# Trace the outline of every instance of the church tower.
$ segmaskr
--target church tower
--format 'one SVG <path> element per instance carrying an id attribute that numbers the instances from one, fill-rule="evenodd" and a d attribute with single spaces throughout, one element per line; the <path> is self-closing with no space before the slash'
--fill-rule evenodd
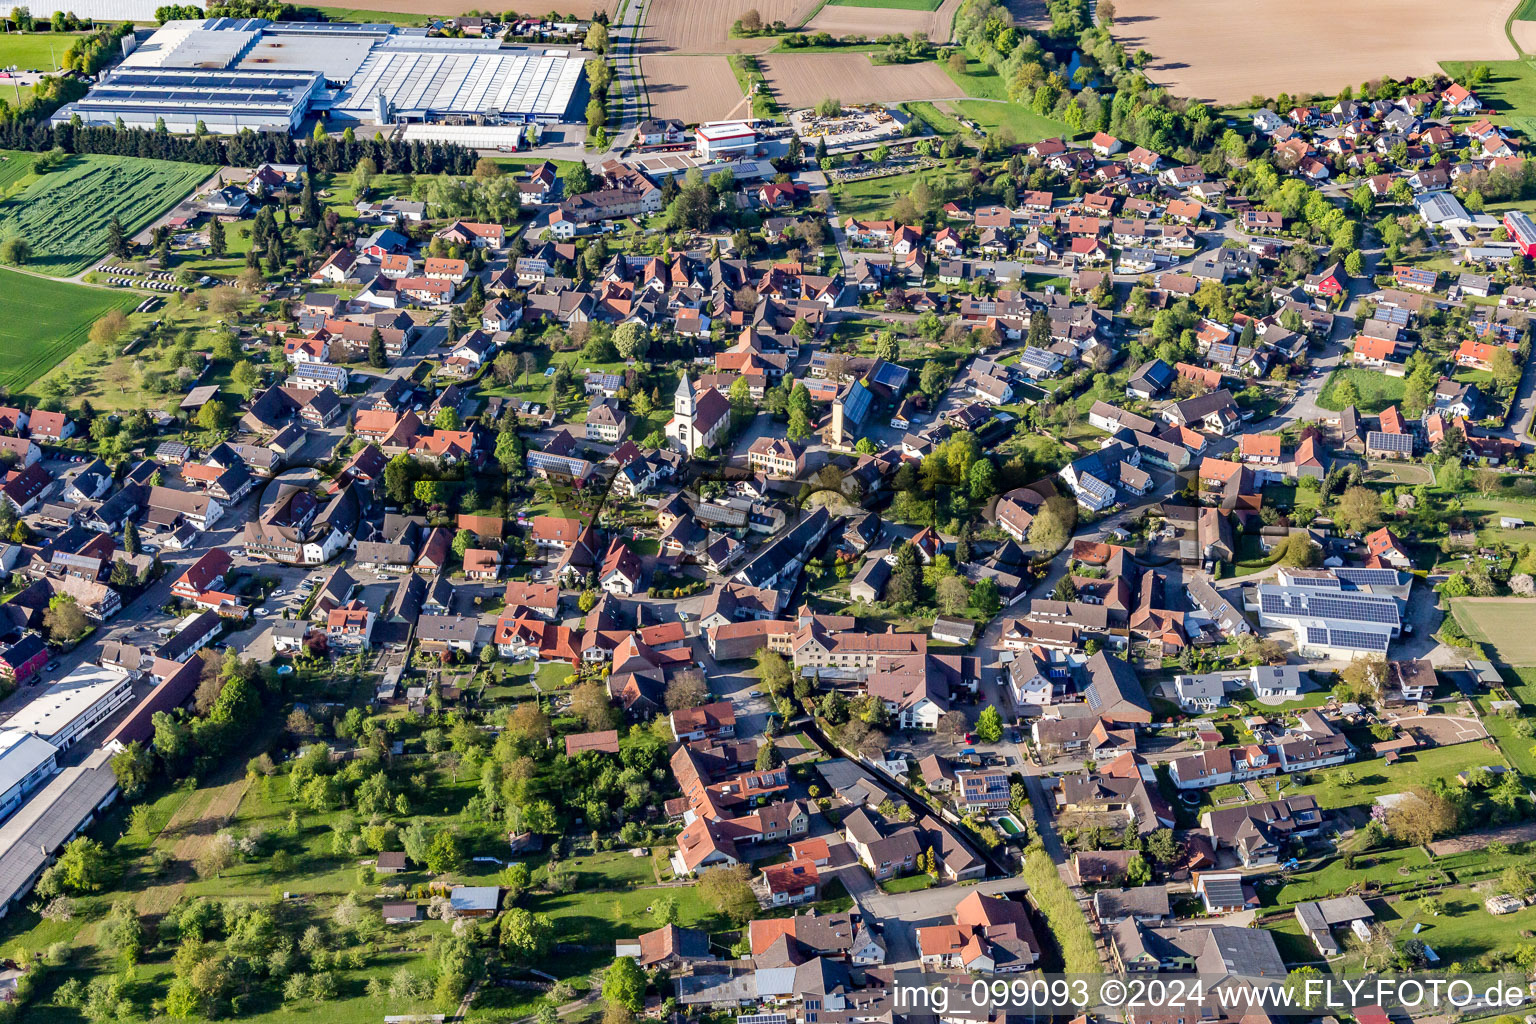
<path id="1" fill-rule="evenodd" d="M 698 443 L 695 432 L 696 403 L 692 384 L 688 375 L 684 373 L 681 377 L 674 395 L 674 417 L 668 425 L 668 434 L 674 438 L 683 452 L 691 454 Z"/>

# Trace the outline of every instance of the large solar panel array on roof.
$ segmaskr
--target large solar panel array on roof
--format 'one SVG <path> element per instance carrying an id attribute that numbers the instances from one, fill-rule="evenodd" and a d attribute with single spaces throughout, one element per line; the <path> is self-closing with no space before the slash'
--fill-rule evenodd
<path id="1" fill-rule="evenodd" d="M 1376 652 L 1384 652 L 1388 649 L 1389 638 L 1383 634 L 1344 629 L 1329 629 L 1329 646 L 1334 647 Z"/>
<path id="2" fill-rule="evenodd" d="M 1353 592 L 1321 591 L 1294 588 L 1262 586 L 1259 592 L 1261 613 L 1275 615 L 1302 615 L 1333 620 L 1376 623 L 1393 626 L 1399 625 L 1401 620 L 1396 601 L 1389 597 Z"/>
<path id="3" fill-rule="evenodd" d="M 1400 585 L 1401 578 L 1398 571 L 1394 569 L 1364 568 L 1338 568 L 1333 571 L 1340 580 L 1353 584 L 1357 587 L 1374 586 L 1392 587 Z"/>
<path id="4" fill-rule="evenodd" d="M 1330 619 L 1341 619 L 1395 625 L 1401 623 L 1400 615 L 1395 601 L 1389 598 L 1377 599 L 1372 596 L 1356 594 L 1321 594 L 1312 596 L 1307 603 L 1307 613 Z"/>
<path id="5" fill-rule="evenodd" d="M 1299 575 L 1290 577 L 1291 586 L 1318 589 L 1337 590 L 1341 589 L 1338 577 L 1334 576 L 1314 576 Z"/>

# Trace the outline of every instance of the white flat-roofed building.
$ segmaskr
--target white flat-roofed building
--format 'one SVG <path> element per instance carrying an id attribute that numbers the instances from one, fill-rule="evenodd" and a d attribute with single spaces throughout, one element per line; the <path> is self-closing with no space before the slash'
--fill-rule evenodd
<path id="1" fill-rule="evenodd" d="M 0 728 L 0 820 L 9 817 L 28 795 L 57 771 L 57 748 L 29 732 L 13 728 Z"/>
<path id="2" fill-rule="evenodd" d="M 113 754 L 103 747 L 92 751 L 81 764 L 63 769 L 17 810 L 0 828 L 0 917 L 26 896 L 39 876 L 66 843 L 90 825 L 98 814 L 116 799 L 119 788 L 110 764 Z"/>
<path id="3" fill-rule="evenodd" d="M 126 67 L 107 73 L 82 99 L 62 106 L 51 120 L 55 124 L 67 124 L 77 114 L 86 126 L 112 126 L 120 119 L 129 128 L 155 129 L 161 120 L 170 132 L 192 133 L 201 121 L 210 133 L 233 134 L 247 128 L 256 131 L 292 131 L 302 123 L 316 94 L 323 90 L 324 78 L 319 72 L 302 70 L 206 69 L 178 67 Z"/>
<path id="4" fill-rule="evenodd" d="M 87 125 L 113 125 L 119 117 L 129 127 L 154 128 L 160 119 L 171 132 L 193 132 L 201 121 L 211 133 L 230 134 L 243 130 L 294 131 L 313 112 L 329 121 L 381 124 L 485 120 L 487 129 L 566 120 L 582 78 L 585 63 L 580 48 L 503 47 L 498 39 L 429 37 L 424 28 L 333 22 L 273 22 L 258 18 L 211 18 L 168 21 L 82 98 L 59 109 L 52 123 L 67 123 L 77 114 Z"/>
<path id="5" fill-rule="evenodd" d="M 757 132 L 749 123 L 742 121 L 724 121 L 701 124 L 695 131 L 696 144 L 695 149 L 697 156 L 706 159 L 716 159 L 725 156 L 749 153 L 756 148 Z"/>
<path id="6" fill-rule="evenodd" d="M 585 68 L 578 52 L 565 50 L 499 49 L 496 41 L 445 39 L 400 35 L 375 47 L 330 107 L 330 116 L 337 121 L 423 121 L 449 115 L 492 114 L 528 121 L 553 122 L 564 120 Z M 496 44 L 471 50 L 465 45 L 480 42 Z"/>
<path id="7" fill-rule="evenodd" d="M 45 690 L 6 722 L 7 728 L 29 732 L 63 751 L 132 700 L 132 682 L 135 674 L 116 666 L 82 665 Z"/>
<path id="8" fill-rule="evenodd" d="M 1348 658 L 1374 654 L 1385 655 L 1391 641 L 1399 635 L 1402 623 L 1400 607 L 1395 597 L 1309 586 L 1291 586 L 1263 583 L 1256 588 L 1254 606 L 1262 627 L 1295 631 L 1297 653 L 1305 657 Z"/>

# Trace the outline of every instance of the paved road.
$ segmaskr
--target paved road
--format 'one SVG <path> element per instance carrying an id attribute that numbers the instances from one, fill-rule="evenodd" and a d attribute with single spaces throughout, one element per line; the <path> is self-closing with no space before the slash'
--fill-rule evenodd
<path id="1" fill-rule="evenodd" d="M 643 117 L 647 103 L 643 78 L 640 72 L 638 50 L 645 16 L 650 0 L 630 0 L 624 10 L 620 23 L 610 31 L 610 59 L 615 70 L 614 83 L 618 86 L 621 98 L 620 111 L 617 123 L 610 125 L 610 136 L 613 143 L 609 154 L 604 154 L 603 158 L 622 150 L 621 142 Z"/>

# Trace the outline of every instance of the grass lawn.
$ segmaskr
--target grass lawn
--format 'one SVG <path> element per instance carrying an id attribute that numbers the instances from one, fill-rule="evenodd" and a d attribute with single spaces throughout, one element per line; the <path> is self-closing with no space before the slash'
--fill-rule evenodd
<path id="1" fill-rule="evenodd" d="M 1453 778 L 1458 772 L 1476 767 L 1506 764 L 1505 759 L 1480 743 L 1466 743 L 1414 751 L 1405 755 L 1396 764 L 1388 765 L 1381 759 L 1363 761 L 1310 773 L 1311 781 L 1304 787 L 1286 786 L 1283 793 L 1299 792 L 1313 794 L 1324 809 L 1369 805 L 1380 795 L 1404 792 L 1415 786 L 1427 785 L 1436 780 Z"/>
<path id="2" fill-rule="evenodd" d="M 546 963 L 543 968 L 567 977 L 585 973 L 613 962 L 613 941 L 661 926 L 652 913 L 658 898 L 664 893 L 675 898 L 681 926 L 718 930 L 729 925 L 705 905 L 693 886 L 657 887 L 651 856 L 633 857 L 627 849 L 571 858 L 567 861 L 576 881 L 571 893 L 534 896 L 526 901 L 529 910 L 551 917 L 561 943 L 579 946 L 581 951 L 561 954 L 557 963 Z"/>
<path id="3" fill-rule="evenodd" d="M 1421 847 L 1375 850 L 1358 855 L 1353 870 L 1343 868 L 1343 858 L 1332 858 L 1316 869 L 1287 876 L 1282 886 L 1260 885 L 1258 890 L 1264 906 L 1291 907 L 1297 903 L 1326 897 L 1343 892 L 1351 885 L 1365 879 L 1371 879 L 1383 884 L 1395 884 L 1407 878 L 1426 875 L 1441 869 L 1432 863 Z"/>
<path id="4" fill-rule="evenodd" d="M 537 665 L 534 674 L 534 679 L 540 689 L 546 692 L 561 688 L 565 685 L 566 678 L 574 673 L 571 666 L 563 662 L 545 662 Z"/>
<path id="5" fill-rule="evenodd" d="M 1354 368 L 1339 368 L 1331 374 L 1317 400 L 1320 407 L 1335 411 L 1343 410 L 1344 404 L 1337 399 L 1337 389 L 1346 380 L 1352 382 L 1359 396 L 1357 410 L 1364 414 L 1375 414 L 1390 406 L 1401 402 L 1405 393 L 1405 382 L 1403 378 L 1389 376 L 1373 370 Z"/>
<path id="6" fill-rule="evenodd" d="M 952 116 L 939 110 L 933 103 L 926 101 L 913 101 L 903 105 L 907 111 L 924 122 L 933 130 L 942 134 L 951 134 L 964 130 L 959 122 Z"/>
<path id="7" fill-rule="evenodd" d="M 32 166 L 37 154 L 22 151 L 0 150 L 0 197 L 4 196 L 12 190 L 24 186 L 32 171 Z M 8 98 L 3 96 L 3 87 L 0 87 L 0 98 Z"/>
<path id="8" fill-rule="evenodd" d="M 1528 121 L 1536 121 L 1536 65 L 1530 60 L 1507 60 L 1503 61 L 1445 61 L 1440 66 L 1457 81 L 1467 81 L 1466 76 L 1475 65 L 1486 64 L 1491 72 L 1488 81 L 1477 87 L 1476 93 L 1486 107 L 1494 109 L 1497 113 L 1491 118 L 1497 123 L 1511 124 L 1524 130 Z"/>
<path id="9" fill-rule="evenodd" d="M 31 268 L 44 272 L 67 277 L 91 265 L 107 251 L 110 218 L 117 215 L 130 235 L 147 225 L 213 173 L 213 167 L 149 159 L 90 155 L 72 157 L 62 169 L 43 176 L 6 204 L 0 215 L 0 235 L 14 233 L 27 237 L 32 246 Z"/>
<path id="10" fill-rule="evenodd" d="M 907 10 L 928 11 L 936 10 L 942 4 L 942 0 L 829 0 L 829 4 L 833 6 L 843 6 L 877 8 L 887 8 Z"/>
<path id="11" fill-rule="evenodd" d="M 1019 142 L 1032 141 L 1055 136 L 1071 137 L 1074 133 L 1066 123 L 1039 114 L 1024 105 L 1010 101 L 1005 81 L 985 63 L 969 59 L 965 72 L 954 72 L 945 61 L 939 64 L 962 91 L 977 99 L 957 101 L 953 104 L 963 116 L 975 121 L 991 132 L 1007 128 Z M 978 102 L 982 100 L 989 100 L 1001 102 Z"/>
<path id="12" fill-rule="evenodd" d="M 1483 724 L 1506 757 L 1517 770 L 1529 777 L 1536 777 L 1536 755 L 1533 751 L 1532 739 L 1519 737 L 1514 730 L 1514 721 L 1498 714 L 1489 713 L 1490 698 L 1479 698 Z"/>
<path id="13" fill-rule="evenodd" d="M 394 11 L 378 11 L 374 10 L 325 7 L 303 7 L 304 12 L 315 12 L 332 21 L 372 23 L 386 23 L 402 25 L 425 25 L 440 15 Z"/>
<path id="14" fill-rule="evenodd" d="M 1489 599 L 1453 598 L 1450 605 L 1457 622 L 1469 638 L 1494 647 L 1496 660 L 1506 665 L 1519 666 L 1536 666 L 1536 637 L 1530 627 L 1536 612 L 1536 605 L 1528 599 L 1511 597 Z"/>
<path id="15" fill-rule="evenodd" d="M 1487 497 L 1471 492 L 1460 495 L 1466 515 L 1476 523 L 1479 541 L 1486 544 L 1503 543 L 1517 549 L 1524 545 L 1536 543 L 1536 530 L 1533 526 L 1506 528 L 1499 526 L 1500 517 L 1508 517 L 1520 519 L 1529 524 L 1536 524 L 1536 503 L 1511 495 L 1507 497 L 1491 494 Z"/>
<path id="16" fill-rule="evenodd" d="M 53 72 L 59 70 L 65 54 L 73 43 L 82 34 L 43 32 L 28 33 L 9 32 L 0 34 L 0 67 L 7 68 L 14 66 L 23 71 Z M 20 86 L 16 80 L 0 81 L 0 97 L 15 107 L 29 98 L 33 90 L 32 86 Z"/>
<path id="17" fill-rule="evenodd" d="M 1026 106 L 1009 102 L 988 102 L 980 100 L 960 100 L 953 103 L 962 115 L 978 123 L 990 133 L 1006 130 L 1012 133 L 1015 143 L 1032 142 L 1054 137 L 1070 138 L 1074 133 L 1066 124 L 1036 113 Z"/>
<path id="18" fill-rule="evenodd" d="M 888 893 L 896 894 L 921 891 L 931 887 L 934 883 L 933 878 L 925 873 L 915 874 L 893 879 L 880 883 L 882 890 Z"/>
<path id="19" fill-rule="evenodd" d="M 909 194 L 919 178 L 925 178 L 931 183 L 936 183 L 939 172 L 929 171 L 894 175 L 837 183 L 832 186 L 837 214 L 845 218 L 850 217 L 864 219 L 888 216 L 890 209 L 899 197 Z"/>
<path id="20" fill-rule="evenodd" d="M 0 373 L 0 383 L 13 393 L 25 391 L 34 381 L 87 342 L 91 325 L 110 309 L 132 309 L 140 300 L 139 296 L 39 278 L 6 270 L 0 272 L 0 351 L 7 366 Z"/>

